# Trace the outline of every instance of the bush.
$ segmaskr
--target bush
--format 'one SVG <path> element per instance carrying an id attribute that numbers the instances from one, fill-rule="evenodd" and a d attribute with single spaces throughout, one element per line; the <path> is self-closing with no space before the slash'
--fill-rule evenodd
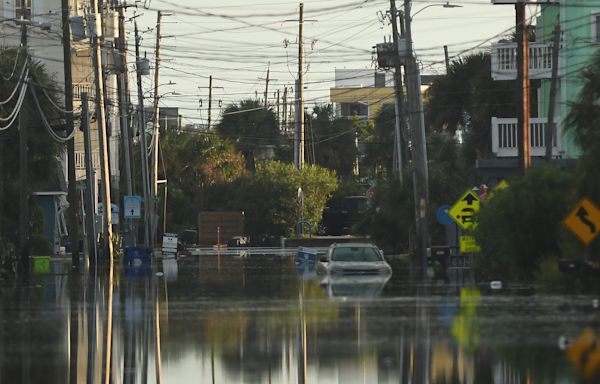
<path id="1" fill-rule="evenodd" d="M 482 251 L 477 271 L 482 279 L 506 279 L 522 281 L 531 281 L 538 270 L 540 261 L 546 257 L 555 259 L 561 252 L 560 242 L 563 220 L 572 204 L 571 189 L 574 179 L 570 172 L 554 167 L 546 166 L 532 169 L 524 176 L 510 180 L 508 188 L 499 192 L 482 206 L 479 216 L 479 225 L 474 233 Z"/>

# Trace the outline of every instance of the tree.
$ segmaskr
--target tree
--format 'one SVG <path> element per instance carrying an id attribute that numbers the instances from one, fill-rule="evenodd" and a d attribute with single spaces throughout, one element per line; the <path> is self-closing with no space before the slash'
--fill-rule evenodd
<path id="1" fill-rule="evenodd" d="M 3 242 L 18 243 L 17 223 L 19 222 L 19 204 L 15 204 L 19 199 L 20 194 L 26 193 L 31 197 L 32 190 L 47 187 L 49 183 L 57 183 L 60 170 L 59 157 L 64 151 L 64 145 L 51 139 L 49 134 L 43 124 L 40 115 L 35 106 L 31 106 L 31 114 L 28 133 L 29 191 L 19 191 L 19 183 L 14 181 L 19 180 L 19 133 L 16 122 L 9 126 L 3 121 L 1 125 L 4 129 L 0 131 L 0 200 L 0 237 Z M 59 104 L 59 89 L 55 82 L 51 80 L 42 64 L 32 61 L 29 63 L 31 80 L 28 92 L 29 100 L 32 100 L 32 92 L 36 93 L 41 107 L 49 122 L 56 130 L 55 134 L 64 129 L 64 122 L 61 118 L 60 113 L 50 104 L 49 99 L 55 104 Z M 14 67 L 21 60 L 17 54 L 17 50 L 11 49 L 0 51 L 0 72 L 3 76 L 0 80 L 0 100 L 7 100 L 19 83 L 20 68 Z M 33 201 L 30 197 L 30 228 L 31 238 L 37 242 L 42 234 L 41 216 Z M 17 96 L 7 104 L 3 105 L 0 110 L 0 114 L 5 119 L 15 108 Z"/>
<path id="2" fill-rule="evenodd" d="M 272 110 L 266 109 L 256 100 L 243 100 L 238 105 L 234 104 L 229 105 L 224 111 L 222 120 L 217 124 L 216 129 L 217 133 L 223 138 L 231 141 L 244 156 L 246 163 L 246 169 L 253 172 L 255 169 L 255 152 L 257 148 L 267 148 L 276 146 L 280 140 L 280 134 L 276 117 Z"/>
<path id="3" fill-rule="evenodd" d="M 365 139 L 365 154 L 362 162 L 363 168 L 369 169 L 369 172 L 373 175 L 383 175 L 392 176 L 393 164 L 394 159 L 393 155 L 394 151 L 395 125 L 395 106 L 392 104 L 385 104 L 375 117 L 374 125 L 370 133 Z"/>
<path id="4" fill-rule="evenodd" d="M 600 53 L 596 53 L 588 66 L 582 70 L 581 75 L 582 87 L 578 97 L 573 103 L 569 104 L 569 111 L 565 124 L 565 129 L 573 133 L 575 141 L 580 147 L 582 152 L 578 162 L 578 191 L 581 196 L 586 196 L 600 204 L 600 180 L 597 176 L 600 168 L 600 131 L 598 127 L 600 123 L 600 109 L 598 105 L 600 84 Z"/>
<path id="5" fill-rule="evenodd" d="M 457 129 L 462 128 L 466 134 L 466 142 L 472 149 L 472 153 L 477 157 L 487 157 L 491 152 L 491 117 L 516 117 L 515 91 L 515 81 L 494 81 L 491 76 L 491 56 L 487 53 L 477 53 L 453 60 L 447 74 L 436 79 L 427 91 L 425 108 L 427 125 L 430 131 L 446 131 L 453 135 Z"/>
<path id="6" fill-rule="evenodd" d="M 314 153 L 315 163 L 321 166 L 335 171 L 338 176 L 342 178 L 348 178 L 352 177 L 357 154 L 357 150 L 355 140 L 360 131 L 359 122 L 348 118 L 334 118 L 332 104 L 321 106 L 316 106 L 313 110 L 314 117 L 311 116 L 307 121 L 311 133 L 309 143 L 315 143 L 312 148 L 306 149 L 309 154 L 314 147 Z"/>
<path id="7" fill-rule="evenodd" d="M 509 187 L 499 192 L 480 209 L 478 226 L 475 235 L 482 250 L 477 272 L 485 279 L 507 279 L 529 281 L 536 275 L 540 261 L 545 257 L 557 257 L 560 253 L 560 236 L 562 229 L 562 222 L 571 204 L 570 194 L 573 176 L 570 172 L 554 167 L 545 166 L 533 168 L 524 176 L 509 180 Z"/>
<path id="8" fill-rule="evenodd" d="M 216 184 L 232 182 L 244 174 L 244 160 L 242 156 L 230 142 L 221 139 L 214 134 L 202 134 L 167 131 L 161 141 L 165 176 L 169 182 L 168 222 L 177 229 L 195 227 L 198 212 L 206 207 L 204 199 L 207 190 Z"/>
<path id="9" fill-rule="evenodd" d="M 297 197 L 298 188 L 302 188 L 304 199 L 303 217 L 310 225 L 314 232 L 321 219 L 322 212 L 326 202 L 337 186 L 337 180 L 333 172 L 318 166 L 306 166 L 299 170 L 292 164 L 275 161 L 257 162 L 256 173 L 241 178 L 232 183 L 219 184 L 211 188 L 209 200 L 211 206 L 231 210 L 244 211 L 246 220 L 246 229 L 248 234 L 256 236 L 286 236 L 292 234 L 300 217 Z"/>

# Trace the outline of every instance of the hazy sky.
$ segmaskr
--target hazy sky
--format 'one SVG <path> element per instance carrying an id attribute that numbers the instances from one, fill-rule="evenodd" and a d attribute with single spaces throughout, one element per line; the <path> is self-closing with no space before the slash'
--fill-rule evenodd
<path id="1" fill-rule="evenodd" d="M 138 24 L 143 33 L 143 50 L 147 51 L 148 57 L 154 60 L 155 29 L 157 10 L 164 11 L 161 36 L 161 84 L 172 82 L 177 85 L 161 86 L 161 106 L 179 106 L 186 123 L 205 123 L 207 116 L 209 76 L 213 75 L 213 122 L 218 118 L 222 106 L 248 98 L 263 97 L 267 72 L 270 63 L 269 97 L 274 104 L 274 93 L 287 87 L 293 88 L 298 69 L 298 22 L 299 2 L 287 0 L 257 0 L 252 5 L 246 0 L 200 0 L 192 1 L 170 0 L 151 0 L 137 4 Z M 333 85 L 335 68 L 374 68 L 372 50 L 374 45 L 391 36 L 391 26 L 387 19 L 381 21 L 390 5 L 389 0 L 304 0 L 305 96 L 307 106 L 329 102 L 329 90 Z M 515 18 L 513 5 L 492 5 L 489 1 L 462 0 L 450 2 L 461 8 L 444 8 L 444 2 L 416 1 L 412 4 L 414 46 L 425 74 L 444 73 L 443 45 L 447 45 L 451 57 L 489 48 L 490 43 L 512 32 Z M 152 87 L 153 77 L 148 75 L 144 82 L 145 90 Z M 402 9 L 404 1 L 398 0 L 396 6 Z M 133 52 L 133 40 L 130 38 L 130 52 Z M 128 15 L 133 17 L 133 9 L 129 8 Z"/>

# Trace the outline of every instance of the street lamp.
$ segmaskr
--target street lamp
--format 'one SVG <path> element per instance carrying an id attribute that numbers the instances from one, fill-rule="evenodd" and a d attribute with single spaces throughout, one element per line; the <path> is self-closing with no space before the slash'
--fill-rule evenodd
<path id="1" fill-rule="evenodd" d="M 444 3 L 440 3 L 430 4 L 420 9 L 411 16 L 410 18 L 411 22 L 417 14 L 430 7 L 439 6 L 443 7 L 444 8 L 458 8 L 462 7 L 461 5 L 451 4 L 448 2 Z"/>

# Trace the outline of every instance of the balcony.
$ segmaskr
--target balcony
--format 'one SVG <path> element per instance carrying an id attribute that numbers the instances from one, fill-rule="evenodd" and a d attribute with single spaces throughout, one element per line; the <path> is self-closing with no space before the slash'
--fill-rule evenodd
<path id="1" fill-rule="evenodd" d="M 492 77 L 495 80 L 515 80 L 517 77 L 517 67 L 516 63 L 517 51 L 517 42 L 513 43 L 505 43 L 493 44 L 491 53 Z M 552 66 L 552 54 L 553 48 L 552 44 L 531 42 L 529 45 L 529 79 L 547 79 L 551 78 Z"/>
<path id="2" fill-rule="evenodd" d="M 494 118 L 492 120 L 492 152 L 498 157 L 518 157 L 517 118 Z M 530 118 L 530 135 L 531 157 L 541 157 L 545 156 L 545 129 L 547 122 L 547 118 Z M 560 126 L 560 119 L 555 119 L 554 123 L 553 138 L 552 157 L 558 157 L 562 154 L 561 141 L 556 139 L 561 137 Z"/>
<path id="3" fill-rule="evenodd" d="M 86 179 L 85 162 L 85 151 L 75 151 L 75 158 L 76 180 Z M 93 166 L 94 170 L 98 173 L 100 161 L 99 160 L 99 152 L 100 151 L 96 150 L 92 152 L 92 158 Z M 98 176 L 99 178 L 99 173 Z"/>

